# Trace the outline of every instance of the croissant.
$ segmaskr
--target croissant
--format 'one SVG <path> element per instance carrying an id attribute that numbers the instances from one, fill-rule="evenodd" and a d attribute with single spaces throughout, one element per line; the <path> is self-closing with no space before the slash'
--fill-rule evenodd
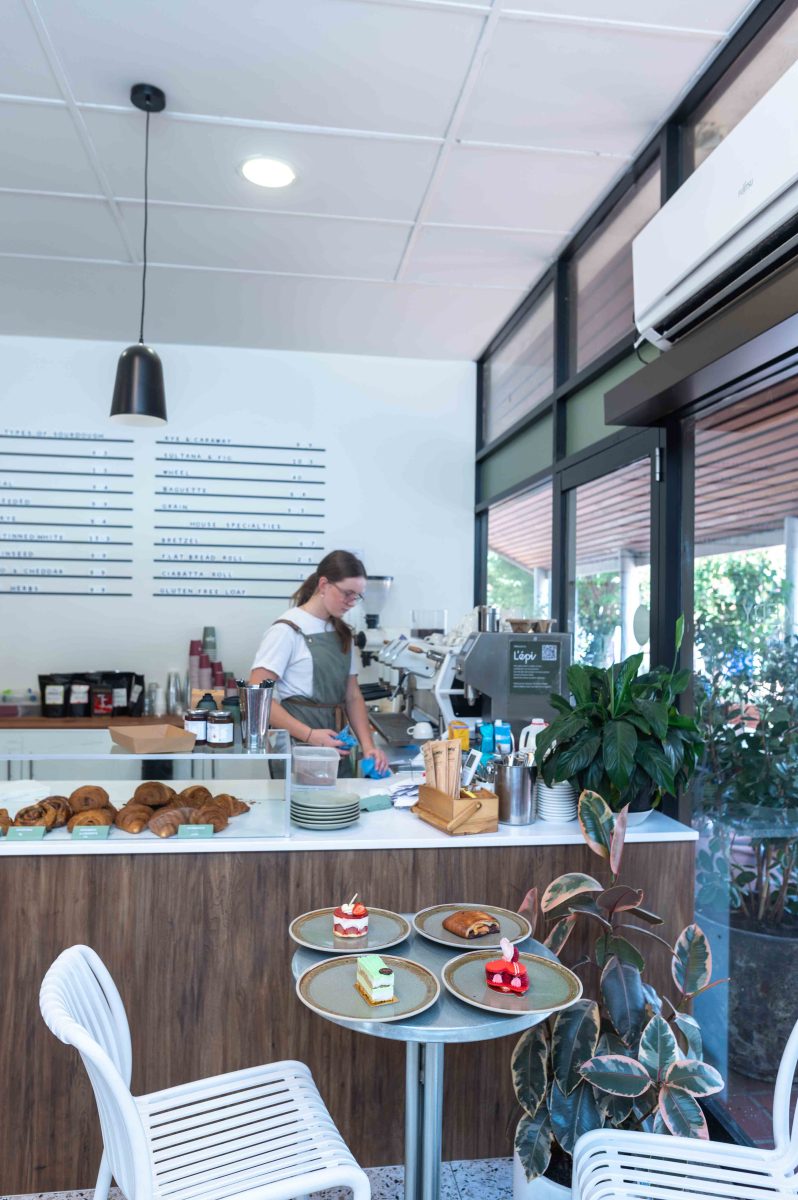
<path id="1" fill-rule="evenodd" d="M 164 838 L 176 835 L 180 825 L 188 824 L 193 811 L 187 808 L 171 808 L 169 809 L 162 809 L 154 814 L 150 819 L 148 825 L 149 830 L 158 836 Z"/>
<path id="2" fill-rule="evenodd" d="M 213 803 L 219 807 L 230 817 L 242 814 L 250 810 L 250 806 L 232 795 L 225 793 L 213 797 Z"/>
<path id="3" fill-rule="evenodd" d="M 151 808 L 163 806 L 171 799 L 174 794 L 170 788 L 160 781 L 148 781 L 140 784 L 135 790 L 132 800 L 138 804 L 143 804 Z"/>
<path id="4" fill-rule="evenodd" d="M 153 815 L 153 810 L 145 805 L 131 801 L 120 810 L 115 817 L 114 824 L 126 833 L 138 834 L 147 828 L 149 820 Z"/>
<path id="5" fill-rule="evenodd" d="M 209 824 L 213 826 L 214 833 L 218 833 L 228 826 L 228 816 L 224 810 L 218 805 L 211 803 L 200 808 L 192 810 L 192 814 L 189 823 L 192 824 Z"/>
<path id="6" fill-rule="evenodd" d="M 197 808 L 212 802 L 213 798 L 209 790 L 205 787 L 201 785 L 191 785 L 179 793 L 178 799 L 182 805 Z"/>
<path id="7" fill-rule="evenodd" d="M 12 823 L 16 826 L 28 827 L 43 826 L 49 830 L 55 825 L 56 817 L 55 808 L 45 808 L 42 802 L 20 809 Z"/>
<path id="8" fill-rule="evenodd" d="M 7 834 L 9 828 L 13 823 L 6 808 L 0 808 L 0 836 Z"/>
<path id="9" fill-rule="evenodd" d="M 67 825 L 67 830 L 71 833 L 76 826 L 111 826 L 114 822 L 114 810 L 110 808 L 95 808 L 79 811 L 72 816 Z"/>
<path id="10" fill-rule="evenodd" d="M 52 827 L 57 828 L 65 826 L 73 814 L 73 810 L 65 797 L 61 796 L 50 796 L 41 801 L 41 805 L 44 809 L 48 810 L 52 809 L 55 814 L 55 819 Z"/>
<path id="11" fill-rule="evenodd" d="M 85 785 L 75 790 L 70 796 L 68 801 L 74 813 L 94 809 L 100 809 L 107 806 L 109 799 L 107 791 L 102 787 L 91 785 Z"/>

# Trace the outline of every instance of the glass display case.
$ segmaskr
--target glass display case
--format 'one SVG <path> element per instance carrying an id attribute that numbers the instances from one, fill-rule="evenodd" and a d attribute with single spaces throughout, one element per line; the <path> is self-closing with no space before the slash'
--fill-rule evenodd
<path id="1" fill-rule="evenodd" d="M 127 832 L 114 823 L 107 826 L 59 824 L 50 828 L 38 823 L 21 827 L 12 825 L 6 836 L 0 838 L 0 854 L 23 841 L 40 841 L 42 849 L 64 849 L 74 841 L 102 841 L 107 849 L 174 849 L 176 843 L 213 837 L 214 848 L 222 849 L 225 843 L 286 838 L 290 833 L 291 745 L 285 730 L 270 730 L 268 753 L 247 753 L 238 746 L 220 751 L 203 747 L 187 752 L 133 754 L 113 744 L 107 729 L 0 729 L 0 818 L 5 810 L 12 822 L 20 812 L 52 796 L 68 799 L 80 789 L 101 789 L 94 797 L 98 805 L 105 793 L 104 807 L 117 811 L 130 801 L 142 782 L 162 784 L 150 794 L 178 808 L 182 794 L 186 805 L 208 799 L 203 792 L 188 789 L 206 788 L 212 797 L 231 796 L 247 805 L 247 810 L 228 815 L 227 826 L 216 831 L 198 820 L 178 825 L 174 835 L 158 836 L 147 825 L 138 833 Z"/>

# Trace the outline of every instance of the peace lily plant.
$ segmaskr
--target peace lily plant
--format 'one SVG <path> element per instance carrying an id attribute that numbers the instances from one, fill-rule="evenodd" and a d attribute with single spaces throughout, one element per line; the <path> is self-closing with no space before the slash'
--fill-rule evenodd
<path id="1" fill-rule="evenodd" d="M 586 844 L 606 864 L 610 878 L 608 887 L 589 874 L 574 872 L 557 877 L 539 897 L 535 887 L 528 893 L 520 910 L 529 917 L 534 930 L 549 923 L 543 942 L 558 956 L 578 923 L 585 920 L 600 928 L 591 956 L 577 966 L 593 961 L 601 972 L 598 1000 L 583 999 L 522 1035 L 512 1055 L 513 1085 L 522 1110 L 514 1145 L 529 1181 L 547 1171 L 555 1144 L 570 1155 L 580 1134 L 605 1126 L 703 1138 L 709 1137 L 699 1099 L 723 1089 L 721 1074 L 704 1062 L 699 1024 L 687 1011 L 693 998 L 711 986 L 711 946 L 697 924 L 687 925 L 672 947 L 654 930 L 663 920 L 643 907 L 644 893 L 619 881 L 629 806 L 614 814 L 599 794 L 584 790 L 579 799 L 579 821 Z M 643 979 L 645 960 L 636 943 L 649 939 L 661 944 L 672 957 L 671 972 L 676 991 L 673 999 L 662 997 Z"/>

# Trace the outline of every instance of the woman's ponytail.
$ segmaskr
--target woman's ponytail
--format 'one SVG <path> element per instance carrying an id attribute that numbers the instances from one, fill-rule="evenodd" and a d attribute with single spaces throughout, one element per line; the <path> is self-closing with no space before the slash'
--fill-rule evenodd
<path id="1" fill-rule="evenodd" d="M 357 556 L 345 550 L 335 550 L 325 556 L 316 569 L 300 586 L 292 598 L 292 606 L 300 607 L 308 602 L 318 589 L 320 579 L 324 576 L 330 583 L 338 583 L 344 579 L 361 577 L 366 578 L 366 568 Z M 342 649 L 346 654 L 350 651 L 353 640 L 353 629 L 339 617 L 331 617 L 330 621 L 341 642 Z"/>

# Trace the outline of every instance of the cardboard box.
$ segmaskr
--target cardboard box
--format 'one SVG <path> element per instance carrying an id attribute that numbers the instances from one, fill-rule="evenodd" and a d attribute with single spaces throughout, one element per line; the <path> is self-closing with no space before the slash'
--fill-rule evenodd
<path id="1" fill-rule="evenodd" d="M 195 734 L 170 724 L 154 724 L 150 725 L 126 725 L 108 726 L 112 741 L 129 753 L 138 754 L 170 754 L 178 752 L 190 752 L 194 747 L 196 738 Z"/>

